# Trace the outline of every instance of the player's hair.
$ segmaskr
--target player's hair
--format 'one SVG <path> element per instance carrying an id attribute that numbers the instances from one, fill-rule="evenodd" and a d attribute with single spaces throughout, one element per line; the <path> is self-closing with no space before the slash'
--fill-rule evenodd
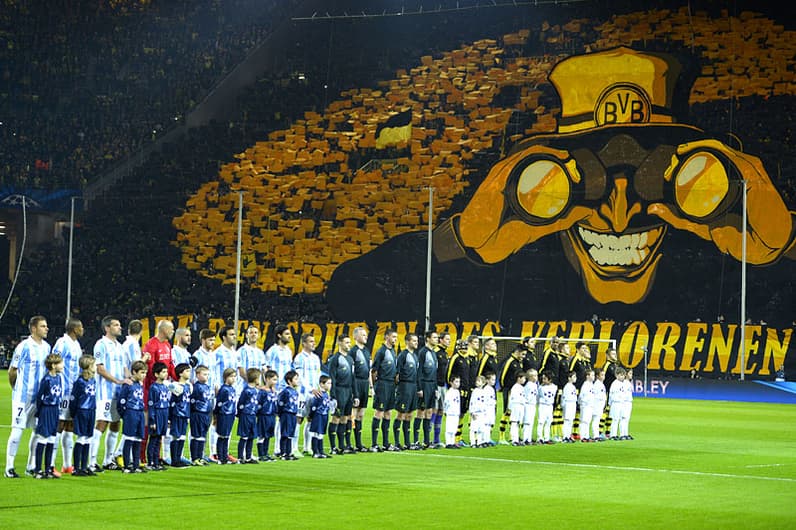
<path id="1" fill-rule="evenodd" d="M 616 348 L 610 347 L 609 347 L 606 352 L 606 354 L 611 353 L 617 353 L 617 352 Z"/>
<path id="2" fill-rule="evenodd" d="M 480 375 L 476 377 L 475 381 L 475 385 L 479 387 L 483 387 L 486 383 L 486 378 L 482 375 Z"/>
<path id="3" fill-rule="evenodd" d="M 228 333 L 229 331 L 235 329 L 231 326 L 224 326 L 219 329 L 218 334 L 219 338 L 223 339 L 222 340 L 222 342 L 224 338 Z"/>
<path id="4" fill-rule="evenodd" d="M 47 321 L 45 317 L 40 315 L 32 316 L 29 322 L 29 329 L 31 330 L 38 325 L 38 324 L 43 321 Z"/>
<path id="5" fill-rule="evenodd" d="M 204 328 L 200 331 L 199 336 L 201 341 L 205 340 L 209 338 L 213 338 L 215 337 L 215 333 L 211 330 L 207 328 Z"/>
<path id="6" fill-rule="evenodd" d="M 200 373 L 200 372 L 204 373 L 205 372 L 209 372 L 209 368 L 206 366 L 204 365 L 200 365 L 195 368 L 195 373 Z"/>
<path id="7" fill-rule="evenodd" d="M 587 368 L 585 371 L 585 374 L 588 375 L 590 373 L 595 373 L 595 370 L 591 368 Z"/>
<path id="8" fill-rule="evenodd" d="M 346 335 L 342 335 L 342 334 L 337 337 L 336 342 L 338 345 L 343 343 L 346 339 L 350 339 L 351 338 Z"/>
<path id="9" fill-rule="evenodd" d="M 164 370 L 164 369 L 168 370 L 168 366 L 165 363 L 161 362 L 157 362 L 153 364 L 152 372 L 153 374 L 157 374 Z"/>
<path id="10" fill-rule="evenodd" d="M 174 337 L 174 342 L 176 343 L 177 342 L 177 338 L 189 333 L 190 333 L 190 330 L 186 327 L 181 327 L 176 329 Z"/>
<path id="11" fill-rule="evenodd" d="M 626 371 L 623 367 L 617 367 L 615 371 L 615 375 L 626 375 L 627 372 Z"/>
<path id="12" fill-rule="evenodd" d="M 443 339 L 447 336 L 450 337 L 451 335 L 448 331 L 439 333 L 439 337 L 441 341 Z"/>
<path id="13" fill-rule="evenodd" d="M 472 344 L 479 339 L 478 335 L 473 335 L 475 334 L 468 336 L 466 340 L 468 345 Z"/>
<path id="14" fill-rule="evenodd" d="M 141 320 L 135 319 L 129 322 L 128 327 L 128 334 L 133 335 L 137 335 L 141 333 L 143 329 L 143 324 Z"/>
<path id="15" fill-rule="evenodd" d="M 529 336 L 526 336 L 522 338 L 521 343 L 522 345 L 527 346 L 530 342 L 534 342 L 533 337 Z"/>
<path id="16" fill-rule="evenodd" d="M 541 374 L 540 378 L 541 377 L 545 378 L 549 381 L 552 381 L 553 379 L 553 375 L 551 371 L 549 370 L 544 370 Z"/>
<path id="17" fill-rule="evenodd" d="M 597 377 L 600 375 L 605 373 L 605 370 L 602 368 L 597 368 L 593 370 L 595 374 L 595 377 Z"/>
<path id="18" fill-rule="evenodd" d="M 294 378 L 298 376 L 298 374 L 295 370 L 291 370 L 286 373 L 284 377 L 284 381 L 289 384 Z"/>
<path id="19" fill-rule="evenodd" d="M 74 333 L 78 328 L 82 326 L 82 322 L 80 320 L 73 317 L 67 319 L 65 327 L 65 331 L 67 334 Z"/>
<path id="20" fill-rule="evenodd" d="M 270 379 L 274 377 L 278 377 L 278 373 L 274 370 L 269 369 L 265 371 L 264 378 L 266 380 Z"/>
<path id="21" fill-rule="evenodd" d="M 388 328 L 384 333 L 384 337 L 388 337 L 387 336 L 392 334 L 397 333 L 394 329 L 390 328 Z"/>
<path id="22" fill-rule="evenodd" d="M 461 381 L 461 379 L 459 375 L 453 375 L 450 379 L 449 381 L 452 382 L 455 380 L 457 380 Z"/>
<path id="23" fill-rule="evenodd" d="M 93 355 L 83 355 L 79 358 L 78 363 L 80 370 L 85 370 L 96 363 L 96 360 Z"/>
<path id="24" fill-rule="evenodd" d="M 130 369 L 132 373 L 143 371 L 147 371 L 148 367 L 147 363 L 143 361 L 139 360 L 133 362 Z"/>
<path id="25" fill-rule="evenodd" d="M 157 322 L 156 329 L 159 331 L 163 329 L 164 329 L 170 325 L 173 327 L 173 322 L 169 320 L 165 319 L 164 319 Z"/>
<path id="26" fill-rule="evenodd" d="M 496 345 L 497 343 L 495 339 L 491 337 L 487 338 L 485 338 L 484 343 L 484 348 L 485 350 L 485 346 L 488 342 L 492 342 Z"/>
<path id="27" fill-rule="evenodd" d="M 516 376 L 516 380 L 518 383 L 520 379 L 527 379 L 527 375 L 524 371 L 520 370 L 521 371 L 518 371 Z"/>
<path id="28" fill-rule="evenodd" d="M 107 328 L 110 326 L 113 321 L 117 321 L 119 320 L 115 317 L 111 316 L 106 316 L 101 320 L 101 325 L 103 333 L 107 332 Z"/>
<path id="29" fill-rule="evenodd" d="M 283 333 L 289 329 L 287 325 L 283 324 L 278 324 L 280 325 L 275 326 L 274 331 L 276 339 L 277 338 L 283 334 Z"/>
<path id="30" fill-rule="evenodd" d="M 262 373 L 260 369 L 254 368 L 250 368 L 246 370 L 247 380 L 250 383 L 254 383 L 258 382 Z"/>
<path id="31" fill-rule="evenodd" d="M 186 370 L 190 370 L 190 364 L 186 363 L 179 363 L 175 368 L 175 375 L 179 378 L 182 373 Z"/>
<path id="32" fill-rule="evenodd" d="M 226 368 L 223 373 L 222 376 L 224 382 L 232 375 L 233 375 L 237 374 L 237 370 L 233 368 Z"/>
<path id="33" fill-rule="evenodd" d="M 354 337 L 361 331 L 366 331 L 366 328 L 363 326 L 356 326 L 352 331 L 352 337 Z"/>
<path id="34" fill-rule="evenodd" d="M 491 377 L 496 377 L 497 374 L 494 372 L 490 371 L 486 371 L 481 375 L 487 380 Z"/>
<path id="35" fill-rule="evenodd" d="M 63 360 L 59 354 L 51 353 L 46 357 L 45 362 L 45 366 L 47 370 L 51 370 L 54 366 Z"/>
<path id="36" fill-rule="evenodd" d="M 301 335 L 300 340 L 300 341 L 303 345 L 309 338 L 314 337 L 314 334 L 310 332 L 306 332 Z"/>
<path id="37" fill-rule="evenodd" d="M 526 371 L 526 374 L 529 379 L 532 374 L 538 376 L 538 373 L 536 369 L 531 368 Z"/>
<path id="38" fill-rule="evenodd" d="M 410 332 L 405 335 L 405 343 L 408 345 L 409 340 L 413 337 L 417 337 L 417 334 L 413 333 Z"/>
<path id="39" fill-rule="evenodd" d="M 435 330 L 427 330 L 424 336 L 426 341 L 430 340 L 433 335 L 433 334 L 437 334 L 439 339 L 439 333 Z"/>
<path id="40" fill-rule="evenodd" d="M 322 384 L 331 379 L 328 375 L 321 375 L 319 379 L 319 383 Z"/>

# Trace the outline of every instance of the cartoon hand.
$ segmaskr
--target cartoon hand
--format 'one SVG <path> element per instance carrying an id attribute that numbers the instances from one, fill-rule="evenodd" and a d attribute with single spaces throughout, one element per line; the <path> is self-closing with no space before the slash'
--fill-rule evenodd
<path id="1" fill-rule="evenodd" d="M 547 235 L 568 229 L 576 222 L 587 217 L 591 210 L 582 206 L 568 206 L 572 185 L 580 182 L 581 176 L 568 152 L 539 145 L 532 145 L 497 163 L 491 170 L 462 213 L 455 216 L 438 226 L 434 234 L 434 252 L 440 263 L 467 256 L 483 263 L 500 262 L 523 247 Z M 512 172 L 519 164 L 524 166 L 518 178 Z"/>
<path id="2" fill-rule="evenodd" d="M 787 208 L 771 181 L 759 158 L 733 149 L 716 140 L 701 140 L 680 145 L 663 178 L 674 185 L 676 206 L 659 203 L 650 204 L 647 211 L 677 229 L 691 232 L 703 239 L 714 243 L 719 250 L 730 253 L 737 260 L 742 260 L 742 213 L 740 207 L 735 211 L 727 211 L 732 205 L 728 198 L 734 197 L 733 186 L 743 185 L 729 179 L 721 158 L 736 167 L 747 186 L 747 263 L 764 264 L 774 261 L 784 253 L 792 258 L 794 241 L 792 236 L 794 216 Z"/>

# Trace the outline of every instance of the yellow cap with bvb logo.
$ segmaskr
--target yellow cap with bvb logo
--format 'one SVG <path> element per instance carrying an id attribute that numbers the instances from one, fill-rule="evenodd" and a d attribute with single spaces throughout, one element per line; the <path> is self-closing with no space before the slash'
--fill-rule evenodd
<path id="1" fill-rule="evenodd" d="M 674 88 L 681 69 L 680 65 L 672 56 L 639 52 L 623 46 L 609 50 L 567 58 L 556 65 L 549 76 L 561 99 L 562 109 L 558 124 L 558 133 L 575 133 L 607 126 L 620 126 L 650 124 L 671 124 L 675 121 L 671 111 Z"/>

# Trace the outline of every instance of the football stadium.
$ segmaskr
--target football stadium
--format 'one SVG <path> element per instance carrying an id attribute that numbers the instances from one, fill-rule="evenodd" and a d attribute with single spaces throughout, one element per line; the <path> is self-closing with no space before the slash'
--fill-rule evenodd
<path id="1" fill-rule="evenodd" d="M 796 528 L 796 354 L 791 353 L 796 322 L 796 137 L 796 27 L 793 9 L 779 2 L 692 0 L 112 0 L 45 2 L 4 0 L 0 15 L 0 378 L 0 446 L 6 449 L 0 487 L 0 525 L 4 528 L 225 528 L 245 525 L 280 528 Z"/>

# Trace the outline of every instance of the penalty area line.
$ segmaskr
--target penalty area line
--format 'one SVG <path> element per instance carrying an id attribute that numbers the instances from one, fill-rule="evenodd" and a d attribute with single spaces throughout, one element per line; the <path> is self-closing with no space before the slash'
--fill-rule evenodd
<path id="1" fill-rule="evenodd" d="M 629 466 L 619 466 L 563 462 L 530 460 L 507 459 L 501 458 L 455 455 L 432 454 L 426 453 L 413 453 L 412 456 L 451 459 L 471 460 L 501 463 L 510 463 L 546 466 L 561 466 L 577 468 L 625 471 L 634 471 L 651 473 L 665 473 L 683 475 L 719 478 L 742 479 L 748 479 L 779 482 L 795 483 L 796 479 L 785 477 L 773 477 L 696 471 L 690 470 L 683 470 Z"/>

